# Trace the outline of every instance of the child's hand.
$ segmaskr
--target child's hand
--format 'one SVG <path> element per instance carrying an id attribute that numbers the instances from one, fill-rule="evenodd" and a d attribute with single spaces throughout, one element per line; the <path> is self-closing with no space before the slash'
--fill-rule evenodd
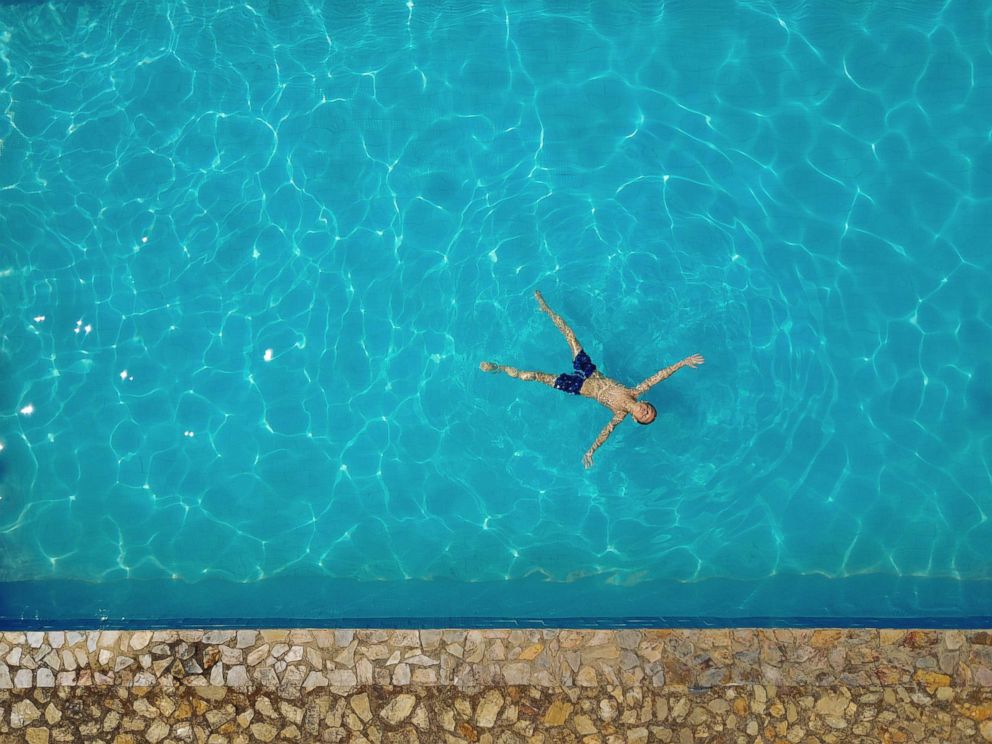
<path id="1" fill-rule="evenodd" d="M 592 456 L 590 453 L 586 453 L 583 457 L 583 463 L 585 468 L 588 469 L 592 466 Z"/>
<path id="2" fill-rule="evenodd" d="M 690 367 L 695 368 L 704 363 L 704 358 L 699 354 L 694 354 L 684 360 L 684 364 Z"/>

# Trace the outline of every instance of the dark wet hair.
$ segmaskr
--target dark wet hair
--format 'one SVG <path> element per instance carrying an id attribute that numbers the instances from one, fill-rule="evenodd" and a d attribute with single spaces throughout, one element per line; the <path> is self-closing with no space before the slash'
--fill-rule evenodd
<path id="1" fill-rule="evenodd" d="M 647 406 L 652 410 L 653 415 L 650 421 L 645 422 L 640 420 L 635 417 L 634 420 L 639 424 L 643 425 L 647 425 L 651 423 L 656 419 L 657 415 L 657 411 L 655 407 L 651 404 L 645 401 L 640 401 L 641 404 Z"/>

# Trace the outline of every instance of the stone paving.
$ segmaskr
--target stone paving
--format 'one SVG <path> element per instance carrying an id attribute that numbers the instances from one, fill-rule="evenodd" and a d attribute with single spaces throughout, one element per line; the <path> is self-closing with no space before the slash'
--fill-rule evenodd
<path id="1" fill-rule="evenodd" d="M 258 741 L 512 744 L 692 742 L 949 742 L 992 742 L 992 635 L 989 631 L 732 629 L 728 630 L 316 630 L 7 632 L 0 635 L 0 742 L 57 742 L 245 744 Z"/>

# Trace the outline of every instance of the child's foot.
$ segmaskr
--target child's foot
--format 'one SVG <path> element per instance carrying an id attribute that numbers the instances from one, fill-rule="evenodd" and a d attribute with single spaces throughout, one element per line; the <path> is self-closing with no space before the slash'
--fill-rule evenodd
<path id="1" fill-rule="evenodd" d="M 485 372 L 490 372 L 495 371 L 496 367 L 492 362 L 485 361 L 480 364 L 480 369 Z"/>

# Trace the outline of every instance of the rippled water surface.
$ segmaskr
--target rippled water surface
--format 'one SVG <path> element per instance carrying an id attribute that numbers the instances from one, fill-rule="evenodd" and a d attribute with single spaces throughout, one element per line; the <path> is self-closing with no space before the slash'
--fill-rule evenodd
<path id="1" fill-rule="evenodd" d="M 884 603 L 925 613 L 992 608 L 992 305 L 992 41 L 986 3 L 758 2 L 321 2 L 317 0 L 0 3 L 0 579 L 24 587 L 63 579 L 100 587 L 157 579 L 191 590 L 205 577 L 246 592 L 274 577 L 323 577 L 372 587 L 371 580 L 438 587 L 435 614 L 458 615 L 468 582 L 490 586 L 480 612 L 526 615 L 536 587 L 583 587 L 587 615 L 609 614 L 607 592 L 621 592 L 641 615 L 670 613 L 663 587 L 731 580 L 756 589 L 784 581 L 825 617 L 837 614 L 831 592 L 867 576 L 888 580 Z M 535 288 L 565 317 L 602 371 L 630 385 L 693 352 L 705 354 L 705 367 L 681 371 L 647 395 L 661 413 L 650 428 L 623 423 L 585 471 L 580 457 L 610 416 L 593 402 L 477 370 L 482 359 L 555 373 L 570 369 L 569 347 L 533 301 Z M 843 611 L 855 617 L 878 606 L 878 592 L 853 591 Z M 732 617 L 744 611 L 718 594 L 697 611 Z M 943 587 L 939 600 L 920 599 L 920 585 Z M 203 612 L 222 617 L 223 590 Z M 12 599 L 7 615 L 39 612 Z"/>

